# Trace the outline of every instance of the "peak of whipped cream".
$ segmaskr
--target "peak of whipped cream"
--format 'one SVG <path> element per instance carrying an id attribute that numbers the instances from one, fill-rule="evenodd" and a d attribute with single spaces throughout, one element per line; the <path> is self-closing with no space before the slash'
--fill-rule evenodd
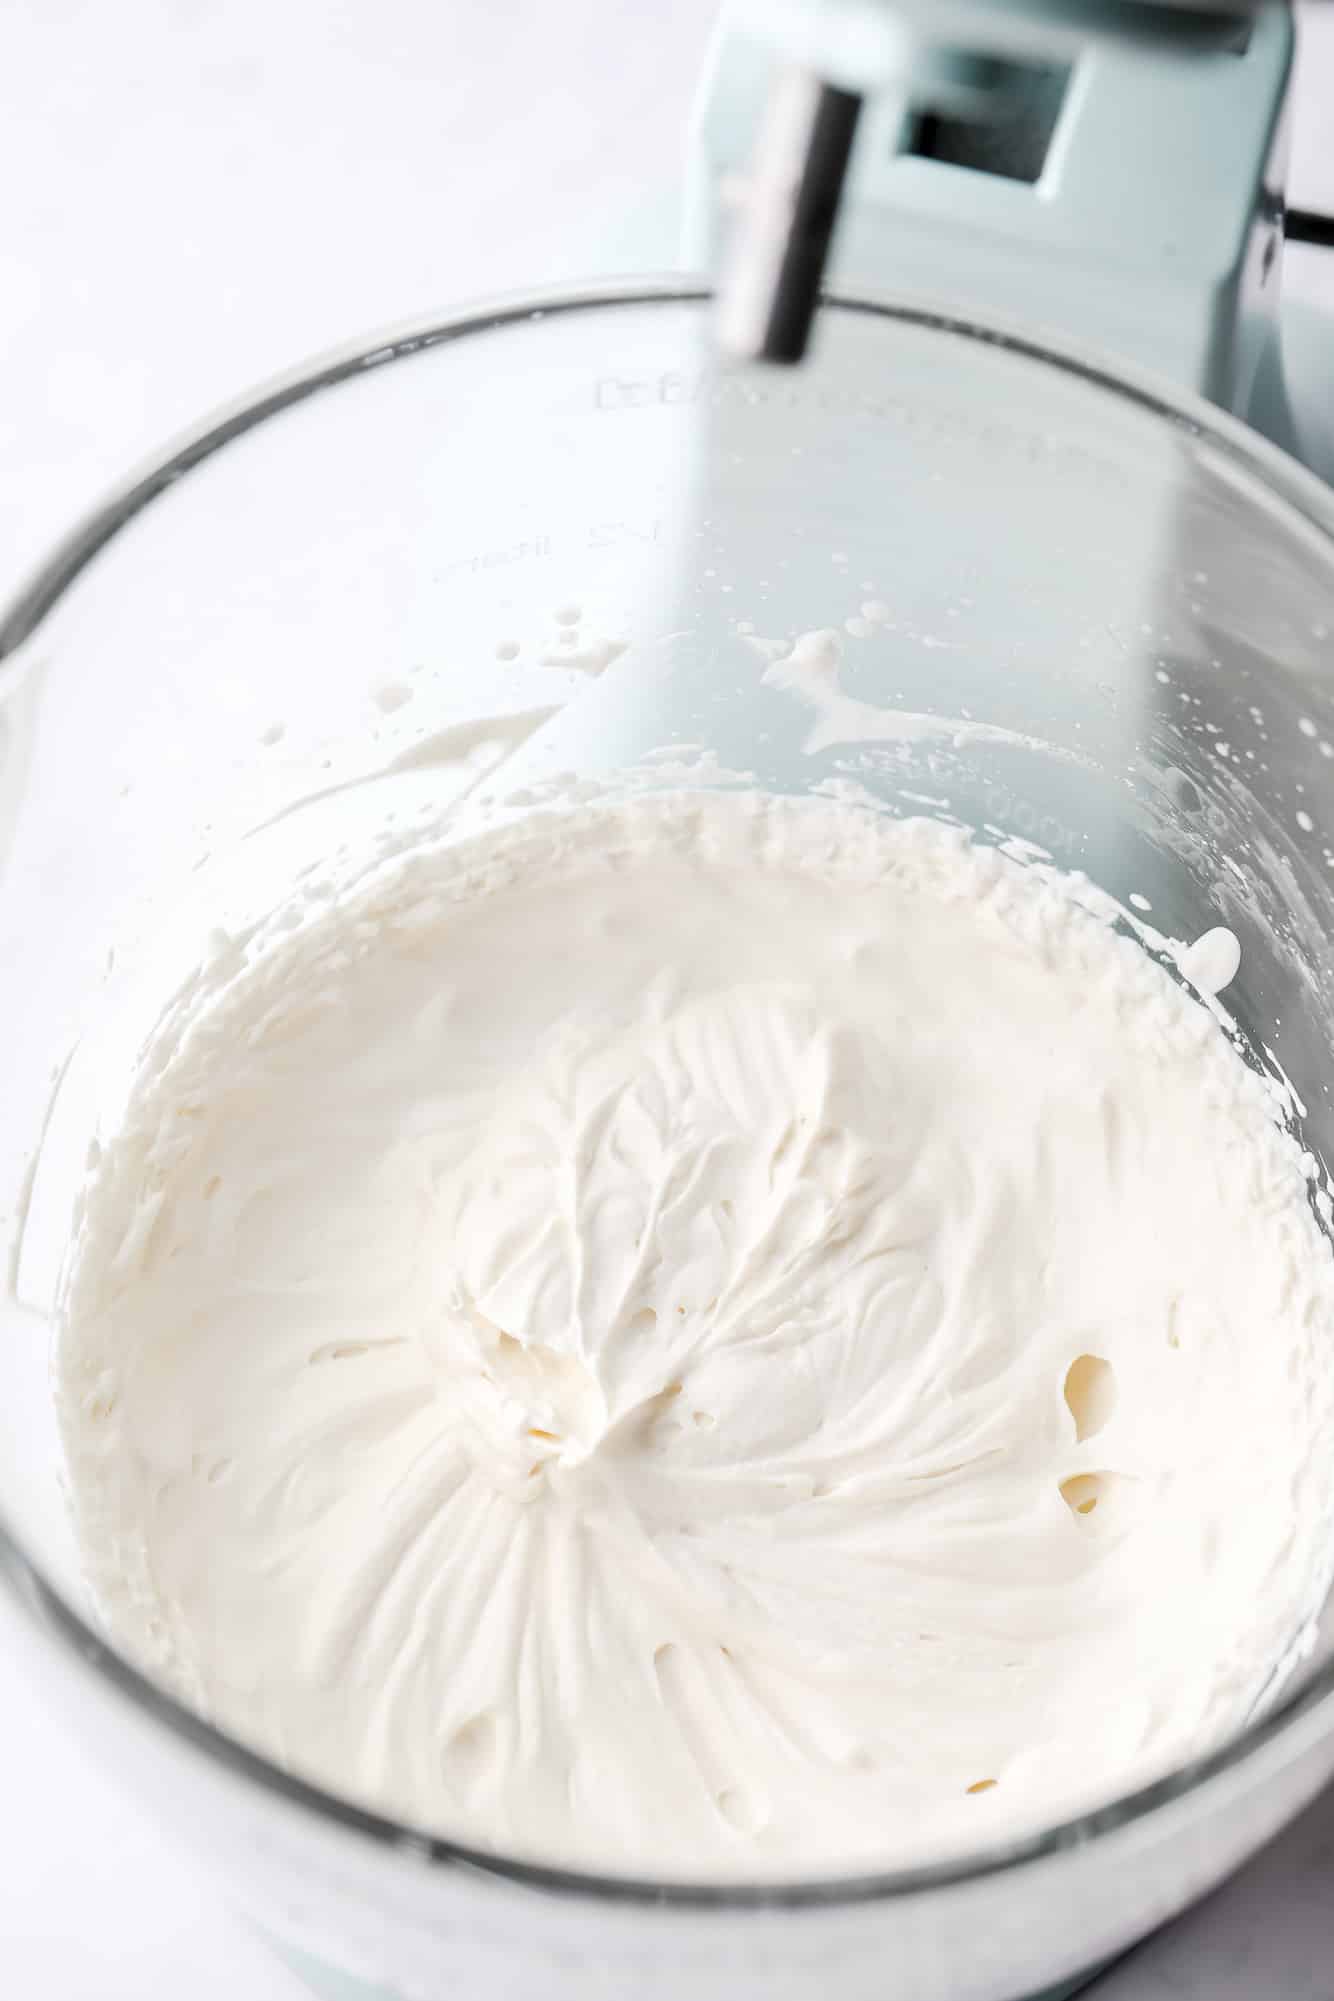
<path id="1" fill-rule="evenodd" d="M 1308 1202 L 1307 1160 L 1211 1012 L 1065 882 L 931 823 L 755 795 L 654 797 L 546 814 L 456 843 L 423 838 L 318 909 L 293 901 L 195 980 L 147 1033 L 123 1111 L 98 1138 L 63 1290 L 58 1382 L 72 1493 L 93 1588 L 116 1639 L 217 1723 L 309 1779 L 415 1826 L 534 1858 L 675 1878 L 772 1878 L 918 1862 L 1060 1819 L 1155 1776 L 1238 1726 L 1317 1606 L 1328 1540 L 1334 1272 Z"/>

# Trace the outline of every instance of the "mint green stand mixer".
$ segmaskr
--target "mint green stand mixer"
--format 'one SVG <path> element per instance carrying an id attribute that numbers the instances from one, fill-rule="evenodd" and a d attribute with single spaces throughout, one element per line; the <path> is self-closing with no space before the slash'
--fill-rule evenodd
<path id="1" fill-rule="evenodd" d="M 1293 22 L 1287 7 L 1235 8 L 1028 0 L 735 0 L 716 32 L 700 103 L 690 194 L 690 263 L 725 270 L 724 329 L 736 351 L 791 364 L 804 352 L 821 280 L 934 296 L 1085 341 L 1201 393 L 1291 448 L 1296 445 L 1275 340 Z"/>
<path id="2" fill-rule="evenodd" d="M 43 1342 L 67 1205 L 61 1151 L 83 1158 L 72 1047 L 102 1006 L 109 951 L 123 967 L 200 860 L 345 788 L 440 784 L 432 744 L 510 742 L 504 783 L 534 788 L 566 771 L 597 780 L 664 744 L 696 744 L 780 791 L 854 782 L 896 812 L 942 796 L 976 829 L 1031 839 L 1120 895 L 1147 889 L 1166 930 L 1187 937 L 1224 920 L 1244 942 L 1238 1018 L 1307 1102 L 1310 1144 L 1334 1158 L 1328 1087 L 1334 1014 L 1334 509 L 1309 371 L 1322 365 L 1317 333 L 1278 311 L 1289 10 L 903 0 L 894 5 L 741 0 L 719 26 L 702 89 L 686 198 L 686 265 L 725 272 L 720 302 L 695 278 L 622 283 L 496 306 L 378 337 L 286 380 L 201 431 L 86 522 L 0 619 L 0 927 L 25 946 L 0 967 L 5 1099 L 0 1188 L 12 1284 L 0 1311 L 0 1616 L 76 1729 L 205 1861 L 288 1961 L 329 2001 L 505 1996 L 520 2001 L 813 2001 L 1052 2001 L 1226 1877 L 1334 1776 L 1334 1631 L 1329 1625 L 1273 1706 L 1197 1766 L 1057 1830 L 887 1876 L 733 1887 L 596 1877 L 479 1852 L 355 1807 L 289 1775 L 187 1713 L 109 1645 L 83 1606 L 50 1447 Z M 843 672 L 861 738 L 809 750 L 809 717 L 760 677 L 748 641 L 820 626 L 847 632 Z M 563 661 L 551 610 L 573 604 L 605 644 Z M 997 725 L 994 744 L 961 751 L 947 724 L 962 715 Z M 868 715 L 940 719 L 909 742 Z M 414 698 L 385 710 L 368 691 L 387 676 Z M 884 598 L 892 615 L 867 634 L 860 597 Z"/>

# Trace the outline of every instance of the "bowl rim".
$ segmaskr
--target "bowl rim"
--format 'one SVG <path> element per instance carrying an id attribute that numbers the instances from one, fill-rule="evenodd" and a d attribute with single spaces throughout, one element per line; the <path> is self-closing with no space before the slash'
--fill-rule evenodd
<path id="1" fill-rule="evenodd" d="M 408 1850 L 416 1866 L 455 1867 L 534 1890 L 619 1904 L 689 1909 L 824 1908 L 896 1899 L 951 1888 L 1049 1858 L 1137 1824 L 1248 1763 L 1322 1708 L 1331 1709 L 1324 1727 L 1334 1730 L 1334 1659 L 1213 1750 L 1097 1808 L 1027 1834 L 908 1867 L 825 1875 L 713 1881 L 621 1875 L 555 1865 L 471 1846 L 374 1813 L 284 1770 L 189 1709 L 120 1654 L 45 1577 L 0 1509 L 0 1585 L 44 1640 L 56 1635 L 71 1655 L 135 1712 L 258 1793 L 273 1795 L 305 1816 L 389 1850 Z M 135 471 L 52 549 L 0 611 L 0 673 L 92 561 L 136 515 L 218 451 L 292 405 L 353 378 L 457 340 L 580 313 L 660 306 L 704 308 L 713 296 L 707 282 L 680 275 L 587 283 L 496 298 L 359 337 L 276 377 L 213 413 Z M 828 295 L 822 310 L 874 318 L 1011 353 L 1079 380 L 1216 449 L 1324 539 L 1334 580 L 1334 494 L 1317 476 L 1232 416 L 1110 356 L 946 302 L 861 291 Z"/>

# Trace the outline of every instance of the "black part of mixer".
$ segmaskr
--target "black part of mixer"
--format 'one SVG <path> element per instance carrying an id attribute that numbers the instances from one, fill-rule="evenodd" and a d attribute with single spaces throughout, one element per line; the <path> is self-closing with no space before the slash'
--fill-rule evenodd
<path id="1" fill-rule="evenodd" d="M 1334 215 L 1298 208 L 1287 208 L 1284 218 L 1284 234 L 1287 241 L 1334 249 Z"/>
<path id="2" fill-rule="evenodd" d="M 807 348 L 863 100 L 860 95 L 821 80 L 793 195 L 791 217 L 762 325 L 756 329 L 753 350 L 755 358 L 788 365 L 801 361 Z"/>

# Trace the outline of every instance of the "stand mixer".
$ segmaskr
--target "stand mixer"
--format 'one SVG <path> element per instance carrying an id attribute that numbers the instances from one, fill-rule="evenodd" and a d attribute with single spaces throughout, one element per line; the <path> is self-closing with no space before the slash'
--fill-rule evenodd
<path id="1" fill-rule="evenodd" d="M 1105 0 L 733 0 L 715 34 L 702 87 L 688 198 L 687 264 L 723 272 L 722 335 L 736 354 L 782 362 L 799 361 L 812 329 L 820 284 L 876 284 L 953 301 L 1094 344 L 1204 395 L 1328 474 L 1334 463 L 1322 425 L 1321 329 L 1280 324 L 1278 305 L 1294 24 L 1286 5 L 1144 5 Z"/>
<path id="2" fill-rule="evenodd" d="M 1334 1635 L 1327 1632 L 1271 1709 L 1199 1766 L 1046 1836 L 883 1878 L 732 1888 L 595 1878 L 492 1856 L 361 1811 L 290 1777 L 186 1712 L 108 1645 L 85 1614 L 59 1493 L 45 1376 L 47 1320 L 97 1085 L 96 1026 L 182 896 L 202 896 L 208 860 L 247 845 L 281 876 L 321 852 L 347 799 L 414 807 L 496 774 L 535 795 L 567 771 L 596 786 L 666 745 L 695 746 L 779 792 L 854 781 L 894 812 L 937 798 L 986 837 L 1031 839 L 1119 896 L 1147 891 L 1163 930 L 1189 937 L 1225 920 L 1244 945 L 1236 1011 L 1251 1048 L 1294 1080 L 1312 1146 L 1329 1158 L 1334 716 L 1334 498 L 1274 444 L 1322 465 L 1299 381 L 1307 351 L 1277 310 L 1284 107 L 1293 36 L 1288 10 L 902 4 L 733 7 L 717 35 L 704 87 L 688 197 L 688 262 L 729 265 L 722 328 L 738 353 L 802 366 L 717 365 L 715 305 L 695 281 L 620 285 L 491 308 L 370 340 L 229 412 L 90 518 L 0 619 L 0 922 L 26 947 L 0 975 L 7 1095 L 0 1182 L 12 1287 L 0 1311 L 0 1612 L 76 1730 L 190 1842 L 320 1994 L 351 2001 L 469 1992 L 613 1999 L 628 1991 L 798 2001 L 832 1988 L 849 2001 L 1004 2001 L 1059 1994 L 1226 1875 L 1334 1773 Z M 802 701 L 759 680 L 755 650 L 817 625 L 844 631 L 838 710 L 818 747 Z M 812 321 L 829 246 L 829 301 Z"/>

